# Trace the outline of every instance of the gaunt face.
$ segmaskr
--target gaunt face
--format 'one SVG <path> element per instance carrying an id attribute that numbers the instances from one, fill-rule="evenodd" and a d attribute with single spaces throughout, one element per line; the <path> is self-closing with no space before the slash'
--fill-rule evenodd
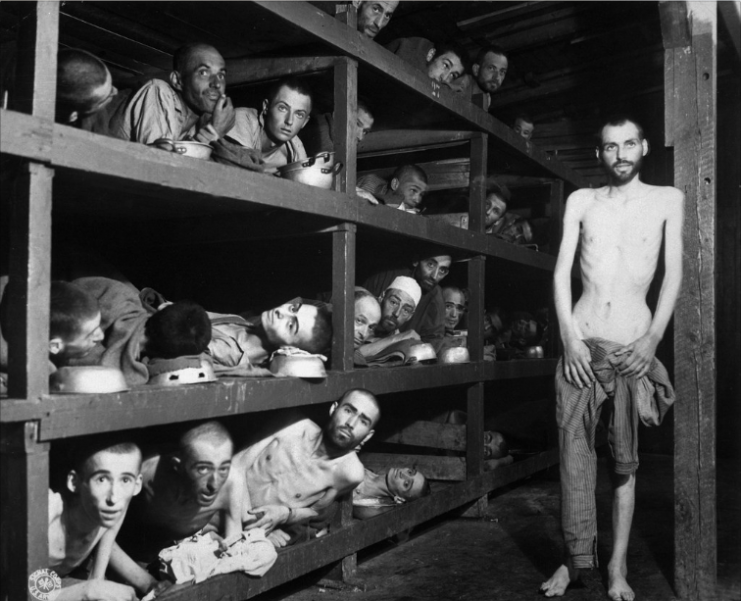
<path id="1" fill-rule="evenodd" d="M 534 130 L 534 124 L 525 120 L 521 118 L 517 118 L 513 128 L 516 133 L 522 137 L 527 140 L 531 140 Z"/>
<path id="2" fill-rule="evenodd" d="M 503 216 L 507 209 L 507 205 L 505 201 L 495 193 L 490 193 L 486 199 L 486 206 L 485 223 L 487 227 L 491 227 L 495 223 Z"/>
<path id="3" fill-rule="evenodd" d="M 380 415 L 377 405 L 364 392 L 352 392 L 335 407 L 324 432 L 325 436 L 332 445 L 338 449 L 347 450 L 353 449 L 364 442 L 373 432 L 373 427 Z"/>
<path id="4" fill-rule="evenodd" d="M 209 440 L 195 440 L 189 446 L 181 462 L 184 479 L 188 483 L 189 495 L 202 507 L 209 507 L 215 502 L 229 475 L 233 453 L 233 443 L 227 440 L 217 444 Z"/>
<path id="5" fill-rule="evenodd" d="M 440 255 L 423 259 L 418 262 L 413 264 L 414 268 L 413 277 L 416 279 L 422 290 L 426 292 L 430 290 L 448 275 L 452 261 L 452 257 L 448 255 Z"/>
<path id="6" fill-rule="evenodd" d="M 446 287 L 443 291 L 443 297 L 445 305 L 445 326 L 446 330 L 455 330 L 466 310 L 466 301 L 464 295 L 458 290 Z"/>
<path id="7" fill-rule="evenodd" d="M 287 346 L 293 346 L 299 348 L 304 348 L 311 342 L 318 312 L 317 307 L 294 301 L 261 313 L 261 323 L 270 343 L 276 347 Z"/>
<path id="8" fill-rule="evenodd" d="M 462 75 L 464 70 L 460 58 L 455 54 L 451 52 L 447 52 L 439 56 L 434 56 L 428 64 L 427 74 L 429 78 L 439 82 L 448 84 Z"/>
<path id="9" fill-rule="evenodd" d="M 611 181 L 616 184 L 624 184 L 629 182 L 639 174 L 643 158 L 649 152 L 646 140 L 642 139 L 637 126 L 629 120 L 624 123 L 616 126 L 607 125 L 602 129 L 602 142 L 597 154 Z"/>
<path id="10" fill-rule="evenodd" d="M 413 299 L 407 292 L 397 289 L 388 289 L 384 294 L 381 304 L 381 311 L 380 328 L 387 333 L 393 333 L 410 320 L 414 313 L 416 305 Z"/>
<path id="11" fill-rule="evenodd" d="M 263 111 L 265 131 L 270 139 L 277 144 L 282 144 L 294 138 L 309 121 L 312 104 L 310 97 L 284 85 L 270 104 L 266 99 L 263 105 Z"/>
<path id="12" fill-rule="evenodd" d="M 225 93 L 226 69 L 224 59 L 216 49 L 208 46 L 199 46 L 190 53 L 181 72 L 173 79 L 173 86 L 181 92 L 184 101 L 196 114 L 212 113 L 218 100 Z"/>
<path id="13" fill-rule="evenodd" d="M 489 52 L 485 56 L 481 64 L 473 64 L 473 73 L 481 90 L 490 93 L 494 92 L 502 85 L 506 75 L 508 67 L 508 59 L 502 55 Z"/>
<path id="14" fill-rule="evenodd" d="M 101 328 L 101 316 L 100 311 L 96 316 L 81 323 L 76 334 L 69 338 L 62 341 L 59 352 L 55 353 L 58 360 L 65 360 L 81 358 L 89 354 L 92 349 L 100 342 L 104 339 L 104 334 Z"/>
<path id="15" fill-rule="evenodd" d="M 386 483 L 389 490 L 393 495 L 409 501 L 419 498 L 422 494 L 426 481 L 425 476 L 414 468 L 393 467 L 388 470 L 386 477 Z"/>
<path id="16" fill-rule="evenodd" d="M 409 208 L 416 208 L 420 205 L 427 190 L 427 183 L 422 180 L 418 175 L 412 172 L 408 172 L 403 174 L 400 179 L 392 180 L 397 182 L 395 191 L 397 195 L 402 196 L 404 204 Z"/>
<path id="17" fill-rule="evenodd" d="M 368 112 L 361 108 L 358 108 L 356 125 L 357 129 L 356 134 L 356 138 L 358 142 L 362 141 L 368 133 L 370 133 L 374 123 L 374 119 Z"/>
<path id="18" fill-rule="evenodd" d="M 364 1 L 360 6 L 357 16 L 357 29 L 363 34 L 372 39 L 387 25 L 391 18 L 399 3 L 398 0 L 374 0 L 372 1 Z"/>
<path id="19" fill-rule="evenodd" d="M 377 300 L 370 296 L 365 296 L 355 301 L 354 324 L 354 346 L 356 350 L 359 347 L 369 338 L 380 321 L 381 317 L 381 308 Z"/>

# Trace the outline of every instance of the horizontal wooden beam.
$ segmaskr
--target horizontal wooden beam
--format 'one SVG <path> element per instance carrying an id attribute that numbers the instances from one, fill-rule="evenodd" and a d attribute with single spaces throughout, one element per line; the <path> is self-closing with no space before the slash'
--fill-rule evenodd
<path id="1" fill-rule="evenodd" d="M 42 441 L 94 433 L 137 428 L 170 423 L 232 415 L 334 401 L 351 388 L 366 388 L 377 394 L 472 384 L 472 382 L 548 376 L 555 372 L 556 360 L 546 359 L 536 361 L 482 362 L 463 365 L 446 365 L 385 369 L 360 369 L 347 372 L 329 372 L 327 379 L 310 381 L 294 378 L 222 378 L 213 383 L 172 388 L 137 387 L 128 392 L 97 395 L 49 395 L 39 401 L 20 399 L 5 399 L 0 401 L 0 422 L 40 420 L 40 433 Z"/>
<path id="2" fill-rule="evenodd" d="M 399 151 L 409 151 L 430 148 L 436 148 L 465 143 L 474 137 L 474 132 L 462 131 L 436 130 L 387 130 L 385 131 L 374 131 L 368 134 L 358 146 L 358 157 L 363 158 L 391 151 L 395 153 Z"/>
<path id="3" fill-rule="evenodd" d="M 333 68 L 337 61 L 344 59 L 337 57 L 291 57 L 269 58 L 235 58 L 226 60 L 227 74 L 227 86 L 233 86 L 248 83 L 276 79 L 293 75 L 300 75 L 327 70 Z"/>
<path id="4" fill-rule="evenodd" d="M 391 511 L 367 520 L 354 520 L 351 525 L 337 530 L 317 539 L 279 551 L 278 561 L 262 578 L 256 579 L 238 573 L 215 577 L 197 585 L 188 586 L 166 596 L 169 601 L 201 601 L 227 599 L 249 599 L 305 574 L 309 573 L 369 546 L 382 541 L 397 533 L 405 531 L 481 497 L 496 489 L 548 468 L 558 462 L 558 450 L 553 449 L 519 462 L 483 474 L 465 481 L 447 486 L 431 495 L 403 505 Z"/>
<path id="5" fill-rule="evenodd" d="M 376 435 L 376 440 L 383 442 L 461 451 L 465 450 L 466 442 L 466 425 L 461 425 L 419 420 L 407 425 L 392 418 L 385 418 L 379 431 Z"/>
<path id="6" fill-rule="evenodd" d="M 392 467 L 404 466 L 418 470 L 430 480 L 443 481 L 462 481 L 467 479 L 466 457 L 454 457 L 435 455 L 423 455 L 380 453 L 363 453 L 360 457 L 364 466 L 373 471 L 381 473 Z M 492 471 L 512 463 L 513 459 L 510 455 L 499 459 L 492 459 L 483 461 L 484 471 Z"/>
<path id="7" fill-rule="evenodd" d="M 584 183 L 579 176 L 561 165 L 551 164 L 545 154 L 526 145 L 524 140 L 505 125 L 467 100 L 441 86 L 414 67 L 358 32 L 348 27 L 326 13 L 306 3 L 260 1 L 254 2 L 271 14 L 297 26 L 324 43 L 395 80 L 399 84 L 423 96 L 429 101 L 438 105 L 477 129 L 489 133 L 498 144 L 504 144 L 518 154 L 551 173 L 568 181 L 580 188 Z"/>

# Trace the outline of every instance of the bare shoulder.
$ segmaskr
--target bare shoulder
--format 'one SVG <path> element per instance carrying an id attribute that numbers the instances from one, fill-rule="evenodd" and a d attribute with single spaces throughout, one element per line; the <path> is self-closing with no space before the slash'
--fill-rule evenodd
<path id="1" fill-rule="evenodd" d="M 654 201 L 657 200 L 664 202 L 670 205 L 684 204 L 684 195 L 682 191 L 675 187 L 671 186 L 657 186 L 645 184 L 647 190 Z"/>
<path id="2" fill-rule="evenodd" d="M 360 484 L 364 480 L 365 474 L 365 469 L 357 456 L 357 454 L 353 452 L 348 454 L 343 457 L 342 470 L 342 475 L 347 484 L 347 488 L 354 488 Z"/>
<path id="3" fill-rule="evenodd" d="M 597 197 L 598 189 L 584 188 L 575 191 L 568 196 L 566 204 L 566 210 L 569 214 L 578 216 L 588 209 L 595 201 Z"/>

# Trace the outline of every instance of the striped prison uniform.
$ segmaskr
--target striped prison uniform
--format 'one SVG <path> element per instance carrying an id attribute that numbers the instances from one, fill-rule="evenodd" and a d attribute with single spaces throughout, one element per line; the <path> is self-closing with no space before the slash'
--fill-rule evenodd
<path id="1" fill-rule="evenodd" d="M 568 383 L 563 375 L 563 357 L 559 362 L 556 372 L 557 412 L 556 417 L 559 431 L 562 528 L 567 549 L 575 568 L 597 568 L 597 532 L 595 495 L 596 473 L 595 433 L 605 401 L 612 401 L 612 410 L 609 415 L 608 440 L 616 474 L 633 474 L 638 468 L 638 426 L 639 418 L 646 426 L 659 425 L 674 401 L 674 392 L 665 367 L 654 357 L 648 375 L 640 378 L 620 376 L 615 369 L 624 359 L 613 354 L 624 345 L 597 338 L 583 340 L 591 352 L 591 364 L 596 380 L 591 386 L 580 389 Z"/>

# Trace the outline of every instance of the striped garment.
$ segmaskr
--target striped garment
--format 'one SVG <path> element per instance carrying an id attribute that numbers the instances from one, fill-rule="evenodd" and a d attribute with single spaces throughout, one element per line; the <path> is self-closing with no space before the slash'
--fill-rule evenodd
<path id="1" fill-rule="evenodd" d="M 562 495 L 562 527 L 567 548 L 576 569 L 597 567 L 597 533 L 595 496 L 596 472 L 595 434 L 605 400 L 611 401 L 608 429 L 608 442 L 617 474 L 633 474 L 638 469 L 638 420 L 648 426 L 659 425 L 674 401 L 674 391 L 665 368 L 655 357 L 647 375 L 639 379 L 621 377 L 615 367 L 624 359 L 613 354 L 624 345 L 597 338 L 583 340 L 591 351 L 591 365 L 596 378 L 592 386 L 580 389 L 568 383 L 563 375 L 563 358 L 556 369 L 557 407 L 556 419 L 559 430 L 560 468 Z"/>

